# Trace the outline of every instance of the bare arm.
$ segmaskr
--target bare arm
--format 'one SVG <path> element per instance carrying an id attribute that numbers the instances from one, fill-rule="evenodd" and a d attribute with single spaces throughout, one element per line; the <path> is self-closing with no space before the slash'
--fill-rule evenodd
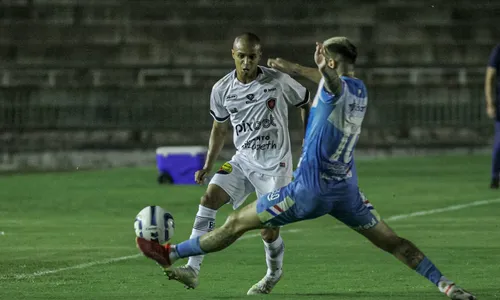
<path id="1" fill-rule="evenodd" d="M 314 56 L 319 71 L 323 77 L 325 82 L 324 86 L 328 92 L 336 95 L 341 92 L 342 84 L 341 80 L 336 71 L 336 70 L 329 68 L 327 64 L 326 60 L 324 56 L 324 49 L 322 43 L 316 43 L 316 50 Z"/>
<path id="2" fill-rule="evenodd" d="M 203 168 L 209 172 L 212 168 L 222 149 L 224 145 L 225 140 L 228 129 L 228 125 L 227 122 L 222 122 L 222 123 L 213 120 L 213 124 L 209 141 L 208 151 L 205 163 Z"/>
<path id="3" fill-rule="evenodd" d="M 325 82 L 324 86 L 329 93 L 337 95 L 337 94 L 341 92 L 341 82 L 340 78 L 335 70 L 329 70 L 326 68 L 324 68 L 320 70 L 320 71 L 325 81 Z"/>
<path id="4" fill-rule="evenodd" d="M 487 109 L 487 113 L 489 117 L 494 118 L 495 116 L 495 102 L 494 98 L 495 92 L 496 70 L 495 68 L 488 66 L 486 72 L 485 82 L 484 86 L 486 102 Z"/>
<path id="5" fill-rule="evenodd" d="M 317 68 L 306 67 L 296 63 L 290 62 L 281 58 L 277 58 L 273 59 L 268 59 L 268 66 L 281 71 L 290 75 L 298 75 L 308 79 L 316 83 L 319 83 L 321 79 L 321 75 Z"/>

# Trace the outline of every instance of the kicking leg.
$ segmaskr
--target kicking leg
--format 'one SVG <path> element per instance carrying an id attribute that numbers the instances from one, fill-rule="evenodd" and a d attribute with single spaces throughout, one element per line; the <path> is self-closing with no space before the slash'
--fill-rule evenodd
<path id="1" fill-rule="evenodd" d="M 253 202 L 239 211 L 233 212 L 227 219 L 224 225 L 200 237 L 190 239 L 176 245 L 167 244 L 163 246 L 156 242 L 152 241 L 148 241 L 142 238 L 136 238 L 137 244 L 144 255 L 154 260 L 164 268 L 168 268 L 179 259 L 220 251 L 226 248 L 232 244 L 247 231 L 254 229 L 258 229 L 263 227 L 262 223 L 257 214 L 256 207 L 257 202 Z"/>

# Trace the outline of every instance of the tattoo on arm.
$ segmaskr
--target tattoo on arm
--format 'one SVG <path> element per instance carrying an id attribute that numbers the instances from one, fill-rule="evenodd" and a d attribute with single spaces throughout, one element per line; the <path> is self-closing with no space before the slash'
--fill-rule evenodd
<path id="1" fill-rule="evenodd" d="M 325 81 L 324 85 L 328 92 L 335 95 L 341 92 L 341 82 L 340 78 L 336 72 L 334 71 L 328 71 L 325 69 L 321 71 L 321 73 Z"/>

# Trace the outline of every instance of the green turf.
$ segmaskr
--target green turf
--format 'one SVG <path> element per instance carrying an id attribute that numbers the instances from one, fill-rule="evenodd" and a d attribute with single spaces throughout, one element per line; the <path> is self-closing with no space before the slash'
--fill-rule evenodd
<path id="1" fill-rule="evenodd" d="M 200 286 L 195 290 L 185 290 L 179 283 L 167 280 L 155 264 L 142 256 L 112 263 L 66 270 L 40 276 L 15 277 L 135 254 L 133 222 L 136 213 L 146 205 L 157 204 L 171 211 L 176 221 L 176 232 L 173 242 L 178 242 L 188 237 L 203 187 L 159 186 L 155 180 L 157 171 L 153 168 L 0 176 L 0 230 L 6 233 L 0 236 L 0 299 L 244 299 L 247 289 L 265 273 L 264 249 L 259 238 L 249 238 L 238 242 L 231 248 L 207 257 L 202 269 Z M 355 232 L 339 226 L 338 222 L 327 217 L 286 226 L 284 230 L 294 229 L 299 231 L 283 233 L 286 246 L 284 277 L 271 295 L 263 298 L 278 299 L 444 299 L 430 283 L 402 265 L 391 256 L 376 249 Z M 489 156 L 449 156 L 445 157 L 398 158 L 358 162 L 361 187 L 383 217 L 468 203 L 475 201 L 500 198 L 500 192 L 489 190 Z M 500 253 L 500 203 L 486 205 L 390 222 L 397 232 L 416 243 L 440 268 L 446 275 L 477 294 L 480 299 L 499 299 Z M 231 207 L 224 207 L 218 214 L 218 224 L 222 223 Z"/>

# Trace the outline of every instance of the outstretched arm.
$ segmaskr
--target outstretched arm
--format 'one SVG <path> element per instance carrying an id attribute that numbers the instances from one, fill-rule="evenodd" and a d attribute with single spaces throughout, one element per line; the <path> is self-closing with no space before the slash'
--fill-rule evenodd
<path id="1" fill-rule="evenodd" d="M 303 66 L 297 63 L 294 63 L 281 58 L 272 58 L 267 61 L 268 66 L 288 74 L 291 75 L 298 75 L 308 79 L 316 83 L 319 83 L 321 79 L 321 75 L 317 68 L 312 68 Z"/>

